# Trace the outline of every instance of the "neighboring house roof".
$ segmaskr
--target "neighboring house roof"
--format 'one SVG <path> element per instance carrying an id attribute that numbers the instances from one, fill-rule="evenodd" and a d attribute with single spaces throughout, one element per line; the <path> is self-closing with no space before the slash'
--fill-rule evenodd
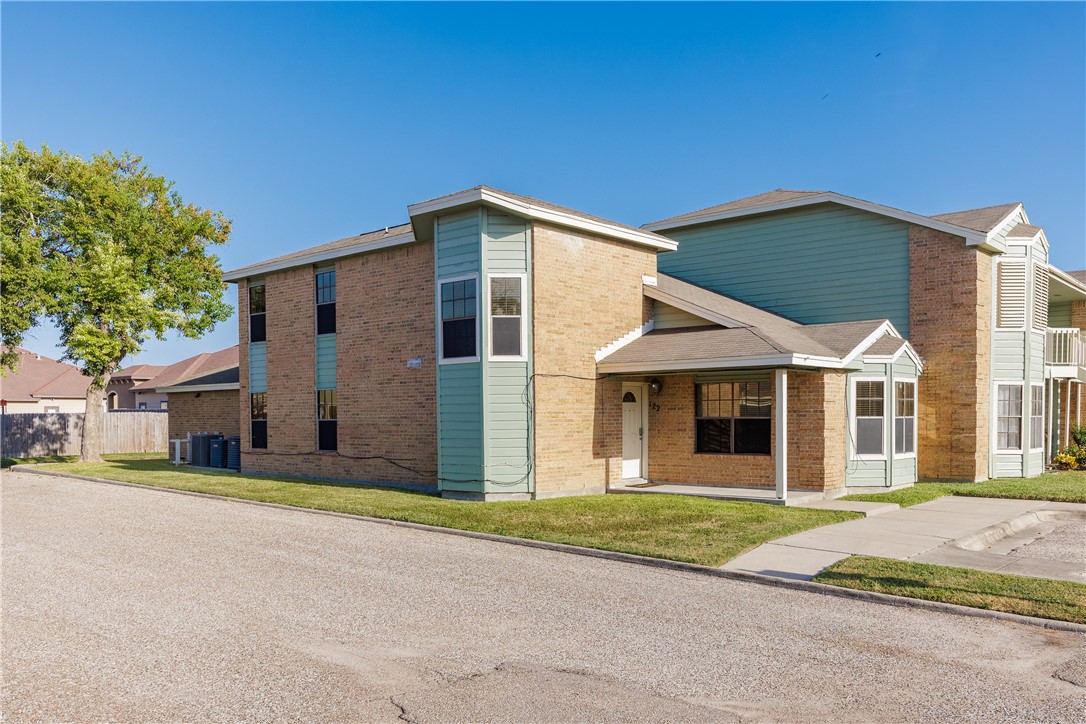
<path id="1" fill-rule="evenodd" d="M 0 381 L 0 397 L 11 401 L 32 402 L 44 398 L 57 398 L 74 399 L 85 398 L 91 381 L 89 377 L 84 376 L 76 366 L 40 355 L 23 348 L 15 348 L 19 355 L 19 366 Z"/>
<path id="2" fill-rule="evenodd" d="M 229 368 L 239 364 L 239 358 L 238 345 L 211 353 L 203 353 L 190 357 L 168 366 L 158 375 L 154 378 L 141 383 L 132 387 L 132 391 L 155 391 L 161 388 L 175 384 L 179 381 Z"/>
<path id="3" fill-rule="evenodd" d="M 129 366 L 117 371 L 111 376 L 111 380 L 147 380 L 152 379 L 166 369 L 166 365 L 135 364 Z"/>
<path id="4" fill-rule="evenodd" d="M 936 217 L 921 215 L 830 191 L 803 191 L 779 189 L 772 191 L 662 220 L 645 224 L 642 229 L 662 232 L 689 226 L 733 219 L 818 204 L 831 203 L 851 207 L 962 237 L 969 246 L 977 246 L 994 251 L 1002 251 L 1003 240 L 996 238 L 998 226 L 983 229 L 978 226 L 966 226 L 963 222 L 978 224 L 989 217 L 981 210 L 946 214 Z M 1004 220 L 1021 205 L 1009 206 L 1009 211 L 1000 218 Z"/>
<path id="5" fill-rule="evenodd" d="M 189 392 L 239 389 L 240 373 L 240 367 L 236 364 L 231 367 L 206 374 L 201 374 L 178 381 L 170 385 L 157 388 L 158 392 L 170 393 L 179 392 Z"/>
<path id="6" fill-rule="evenodd" d="M 1086 270 L 1082 270 L 1078 271 L 1070 271 L 1065 273 L 1085 285 L 1086 285 Z"/>
<path id="7" fill-rule="evenodd" d="M 792 365 L 810 367 L 841 368 L 873 345 L 880 344 L 877 354 L 890 345 L 878 341 L 885 335 L 901 338 L 888 320 L 875 320 L 809 325 L 805 325 L 660 273 L 656 285 L 645 285 L 646 296 L 678 307 L 719 325 L 653 330 L 615 347 L 597 360 L 600 372 L 652 372 L 774 365 Z M 901 345 L 886 354 L 895 354 Z"/>
<path id="8" fill-rule="evenodd" d="M 997 229 L 1013 213 L 1023 204 L 1017 202 L 1012 203 L 934 215 L 931 218 L 951 223 L 981 232 L 987 233 Z"/>

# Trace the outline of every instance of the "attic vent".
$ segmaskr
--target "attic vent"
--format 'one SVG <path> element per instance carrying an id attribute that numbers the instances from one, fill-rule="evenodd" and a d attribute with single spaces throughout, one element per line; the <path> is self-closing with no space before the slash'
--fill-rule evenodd
<path id="1" fill-rule="evenodd" d="M 1048 315 L 1049 279 L 1047 270 L 1040 265 L 1034 265 L 1033 308 L 1033 329 L 1044 331 L 1048 324 Z"/>
<path id="2" fill-rule="evenodd" d="M 1023 329 L 1026 324 L 1027 298 L 1026 293 L 1026 266 L 1024 261 L 1003 261 L 998 264 L 998 302 L 997 327 L 1004 328 Z"/>

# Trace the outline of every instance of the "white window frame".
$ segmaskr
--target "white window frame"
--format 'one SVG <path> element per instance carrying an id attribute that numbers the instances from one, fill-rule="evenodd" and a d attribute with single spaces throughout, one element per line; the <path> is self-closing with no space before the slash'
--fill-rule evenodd
<path id="1" fill-rule="evenodd" d="M 1025 331 L 1031 327 L 1032 313 L 1032 269 L 1028 259 L 1012 257 L 1008 259 L 999 259 L 995 266 L 995 287 L 996 291 L 995 320 L 995 330 L 1000 331 Z M 1000 271 L 1003 265 L 1016 265 L 1022 268 L 1024 291 L 1023 323 L 1019 326 L 1003 326 L 999 325 L 1000 315 L 1000 306 L 1003 301 L 1002 288 L 1000 284 Z"/>
<path id="2" fill-rule="evenodd" d="M 1023 403 L 1023 408 L 1024 416 L 1028 423 L 1029 439 L 1028 443 L 1030 452 L 1044 452 L 1044 446 L 1046 411 L 1045 388 L 1044 384 L 1031 383 L 1029 384 L 1030 390 L 1030 395 L 1028 399 L 1029 405 L 1027 410 L 1026 399 Z M 1040 390 L 1039 398 L 1041 403 L 1041 412 L 1040 416 L 1041 426 L 1040 443 L 1035 448 L 1032 433 L 1032 423 L 1033 419 L 1032 410 L 1032 403 L 1034 399 L 1034 390 Z"/>
<path id="3" fill-rule="evenodd" d="M 893 377 L 892 403 L 893 423 L 891 438 L 894 459 L 905 459 L 916 458 L 918 443 L 918 418 L 919 406 L 918 397 L 919 387 L 917 378 L 899 377 Z M 900 454 L 896 452 L 896 421 L 897 417 L 896 412 L 897 392 L 896 387 L 899 382 L 913 385 L 913 393 L 914 413 L 912 417 L 913 423 L 913 451 Z"/>
<path id="4" fill-rule="evenodd" d="M 1024 439 L 1028 432 L 1028 421 L 1025 388 L 1026 384 L 1024 380 L 996 380 L 995 385 L 993 427 L 995 439 L 995 451 L 997 455 L 1002 454 L 1010 455 L 1014 454 L 1021 455 L 1024 449 L 1023 443 L 1029 443 Z M 999 448 L 999 420 L 1001 416 L 999 412 L 999 390 L 1001 386 L 1018 387 L 1022 390 L 1022 413 L 1019 417 L 1020 427 L 1020 446 L 1016 448 Z"/>
<path id="5" fill-rule="evenodd" d="M 442 365 L 476 363 L 481 360 L 480 349 L 480 339 L 481 335 L 480 322 L 480 312 L 482 295 L 480 291 L 480 277 L 478 273 L 443 278 L 436 281 L 435 286 L 435 330 L 437 341 L 437 364 Z M 444 359 L 443 352 L 443 335 L 441 295 L 442 285 L 471 279 L 476 282 L 475 337 L 475 356 Z"/>
<path id="6" fill-rule="evenodd" d="M 886 375 L 874 376 L 853 377 L 851 381 L 851 396 L 848 413 L 849 417 L 850 435 L 849 447 L 851 460 L 887 461 L 886 438 L 887 424 L 893 425 L 892 415 L 888 424 L 887 420 L 887 412 L 893 413 L 890 401 L 892 397 L 892 392 L 888 395 L 886 390 L 887 382 Z M 881 382 L 883 386 L 883 419 L 882 442 L 883 452 L 879 454 L 861 454 L 856 451 L 858 437 L 857 433 L 858 423 L 856 414 L 857 386 L 858 382 Z"/>
<path id="7" fill-rule="evenodd" d="M 487 311 L 488 347 L 488 361 L 501 362 L 527 362 L 527 325 L 526 320 L 527 298 L 527 275 L 523 273 L 508 273 L 492 272 L 487 274 L 487 281 L 485 293 L 485 307 Z M 520 342 L 521 355 L 494 355 L 493 350 L 493 322 L 494 316 L 491 312 L 491 281 L 495 278 L 516 278 L 520 280 L 521 287 Z M 498 315 L 504 317 L 507 315 Z"/>

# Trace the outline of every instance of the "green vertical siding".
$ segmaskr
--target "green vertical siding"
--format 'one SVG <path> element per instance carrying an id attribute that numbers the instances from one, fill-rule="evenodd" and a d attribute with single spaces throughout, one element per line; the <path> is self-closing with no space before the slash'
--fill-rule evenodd
<path id="1" fill-rule="evenodd" d="M 325 334 L 316 336 L 316 389 L 336 389 L 336 348 L 337 340 L 335 334 Z M 357 370 L 355 371 L 364 373 L 363 371 Z"/>
<path id="2" fill-rule="evenodd" d="M 248 344 L 249 360 L 249 389 L 251 393 L 266 392 L 267 388 L 266 373 L 266 342 L 256 342 Z"/>
<path id="3" fill-rule="evenodd" d="M 482 347 L 485 363 L 483 367 L 484 402 L 483 417 L 486 493 L 528 493 L 533 489 L 532 468 L 533 443 L 530 430 L 529 381 L 532 373 L 531 330 L 532 317 L 531 278 L 526 275 L 522 290 L 522 324 L 530 333 L 526 335 L 528 348 L 523 351 L 528 361 L 489 361 L 489 305 L 484 305 Z M 486 287 L 482 299 L 489 301 L 488 274 L 530 274 L 530 227 L 526 221 L 488 208 L 484 212 L 484 228 L 482 253 L 483 283 Z"/>
<path id="4" fill-rule="evenodd" d="M 437 364 L 438 457 L 440 490 L 482 492 L 483 466 L 482 421 L 482 378 L 481 363 Z M 437 218 L 435 225 L 435 271 L 438 284 L 445 278 L 481 273 L 481 210 L 474 210 Z M 436 322 L 434 334 L 440 334 L 440 322 Z M 475 292 L 481 295 L 481 278 Z"/>
<path id="5" fill-rule="evenodd" d="M 754 217 L 662 232 L 679 241 L 679 250 L 658 255 L 658 270 L 807 324 L 888 318 L 906 338 L 909 331 L 909 290 L 908 225 L 903 222 L 839 205 L 827 204 Z"/>

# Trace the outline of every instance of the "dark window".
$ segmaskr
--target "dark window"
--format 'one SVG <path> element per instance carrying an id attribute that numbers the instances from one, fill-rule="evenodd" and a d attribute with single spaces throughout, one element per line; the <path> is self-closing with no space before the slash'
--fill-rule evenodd
<path id="1" fill-rule="evenodd" d="M 267 449 L 267 424 L 266 393 L 262 392 L 260 393 L 251 393 L 250 397 L 251 401 L 251 447 L 258 449 Z"/>
<path id="2" fill-rule="evenodd" d="M 264 284 L 249 286 L 249 342 L 266 342 L 266 320 L 265 288 Z"/>
<path id="3" fill-rule="evenodd" d="M 334 451 L 338 449 L 337 440 L 337 402 L 335 389 L 317 390 L 318 443 L 318 450 Z"/>
<path id="4" fill-rule="evenodd" d="M 517 277 L 491 277 L 490 282 L 491 334 L 491 355 L 496 356 L 505 356 L 518 357 L 523 354 L 521 340 L 522 318 L 521 279 Z"/>
<path id="5" fill-rule="evenodd" d="M 701 383 L 696 385 L 696 452 L 722 454 L 769 454 L 771 447 L 771 426 L 770 422 L 772 387 L 769 381 L 748 382 Z"/>
<path id="6" fill-rule="evenodd" d="M 441 283 L 442 359 L 451 359 L 477 356 L 476 301 L 476 283 L 473 279 Z"/>
<path id="7" fill-rule="evenodd" d="M 316 312 L 317 334 L 328 334 L 336 332 L 336 274 L 334 270 L 315 274 Z"/>

